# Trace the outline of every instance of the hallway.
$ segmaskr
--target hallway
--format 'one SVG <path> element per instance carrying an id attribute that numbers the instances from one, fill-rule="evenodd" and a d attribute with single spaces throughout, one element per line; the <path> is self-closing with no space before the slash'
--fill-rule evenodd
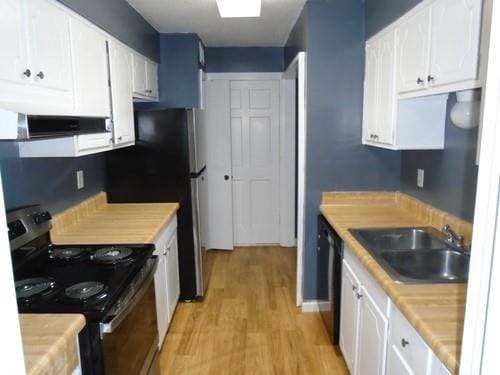
<path id="1" fill-rule="evenodd" d="M 209 251 L 211 274 L 207 294 L 203 302 L 189 303 L 179 303 L 160 356 L 162 374 L 188 375 L 201 374 L 226 375 L 249 374 L 255 375 L 266 374 L 285 375 L 300 374 L 314 375 L 327 374 L 348 374 L 340 352 L 331 346 L 319 314 L 315 313 L 302 313 L 295 305 L 295 283 L 296 253 L 294 248 L 266 247 L 240 247 L 233 252 Z"/>

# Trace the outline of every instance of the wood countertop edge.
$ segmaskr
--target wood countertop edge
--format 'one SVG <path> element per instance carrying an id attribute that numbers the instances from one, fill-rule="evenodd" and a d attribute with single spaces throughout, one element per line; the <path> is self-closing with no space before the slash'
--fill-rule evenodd
<path id="1" fill-rule="evenodd" d="M 426 322 L 421 320 L 411 309 L 405 301 L 405 296 L 401 296 L 401 292 L 397 289 L 398 285 L 382 268 L 378 263 L 368 252 L 351 234 L 347 228 L 339 227 L 335 221 L 330 218 L 331 212 L 326 211 L 337 206 L 336 204 L 320 204 L 320 211 L 342 239 L 346 243 L 370 274 L 379 284 L 388 295 L 391 300 L 415 329 L 438 358 L 439 358 L 452 374 L 458 374 L 459 370 L 459 360 L 455 352 L 449 350 L 450 345 L 437 338 Z M 432 226 L 428 221 L 416 217 L 411 219 L 412 224 L 405 223 L 393 226 L 408 227 L 409 225 L 420 226 Z M 386 206 L 391 209 L 397 210 L 411 218 L 408 212 L 398 206 L 397 203 L 393 204 L 383 204 L 379 206 Z M 344 208 L 351 205 L 343 205 Z M 431 285 L 429 284 L 419 284 L 422 285 Z"/>
<path id="2" fill-rule="evenodd" d="M 80 314 L 19 314 L 19 316 L 25 361 L 27 375 L 52 374 L 60 373 L 61 367 L 66 368 L 69 374 L 78 364 L 78 349 L 76 343 L 76 338 L 80 331 L 85 327 L 86 323 L 85 317 Z M 31 342 L 41 336 L 46 336 L 57 335 L 50 344 L 45 343 L 41 343 L 37 340 L 36 344 Z M 30 325 L 36 324 L 36 331 Z"/>

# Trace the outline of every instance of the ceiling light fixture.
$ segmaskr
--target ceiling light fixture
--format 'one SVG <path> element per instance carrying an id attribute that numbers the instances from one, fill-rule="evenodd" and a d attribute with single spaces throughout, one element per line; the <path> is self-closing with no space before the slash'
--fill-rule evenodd
<path id="1" fill-rule="evenodd" d="M 220 17 L 225 18 L 232 18 L 255 17 L 260 17 L 261 9 L 261 0 L 216 0 L 219 11 Z"/>

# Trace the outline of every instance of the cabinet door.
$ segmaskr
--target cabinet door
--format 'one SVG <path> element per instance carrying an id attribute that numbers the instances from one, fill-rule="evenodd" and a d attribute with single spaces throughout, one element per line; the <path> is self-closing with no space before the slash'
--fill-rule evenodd
<path id="1" fill-rule="evenodd" d="M 430 8 L 425 8 L 401 24 L 397 31 L 398 35 L 398 41 L 397 45 L 398 55 L 398 80 L 397 85 L 399 93 L 421 90 L 427 88 L 427 76 L 429 60 L 430 16 Z"/>
<path id="2" fill-rule="evenodd" d="M 18 0 L 0 0 L 0 43 L 1 47 L 0 70 L 0 90 L 2 99 L 7 99 L 14 94 L 10 90 L 11 84 L 18 85 L 22 85 L 30 81 L 30 76 L 32 76 L 33 70 L 28 64 L 27 59 L 27 43 L 25 38 L 24 19 L 24 13 L 23 9 L 24 1 Z"/>
<path id="3" fill-rule="evenodd" d="M 147 95 L 147 81 L 146 64 L 146 60 L 137 54 L 133 53 L 132 54 L 132 92 L 136 94 L 143 95 Z"/>
<path id="4" fill-rule="evenodd" d="M 396 47 L 395 32 L 390 32 L 382 37 L 379 42 L 378 65 L 378 88 L 375 94 L 378 98 L 377 128 L 375 141 L 381 143 L 392 145 L 394 136 L 393 136 L 396 117 L 396 103 L 395 80 L 395 59 Z"/>
<path id="5" fill-rule="evenodd" d="M 357 347 L 358 327 L 358 314 L 359 314 L 357 293 L 359 293 L 360 283 L 345 260 L 343 260 L 342 271 L 341 308 L 341 315 L 339 344 L 348 368 L 351 374 L 355 374 L 355 364 Z"/>
<path id="6" fill-rule="evenodd" d="M 134 141 L 135 137 L 134 130 L 134 124 L 131 77 L 130 70 L 130 52 L 119 44 L 109 41 L 109 52 L 111 87 L 112 115 L 113 121 L 114 141 L 117 145 Z"/>
<path id="7" fill-rule="evenodd" d="M 147 95 L 154 98 L 157 98 L 159 94 L 158 89 L 158 79 L 157 64 L 155 64 L 149 61 L 146 61 L 146 68 L 147 86 L 146 91 L 147 89 Z"/>
<path id="8" fill-rule="evenodd" d="M 477 80 L 481 19 L 481 0 L 437 0 L 432 7 L 431 60 L 428 79 L 431 86 L 437 86 L 469 80 Z"/>
<path id="9" fill-rule="evenodd" d="M 77 115 L 101 117 L 106 117 L 110 116 L 110 105 L 108 79 L 108 66 L 106 46 L 106 39 L 98 32 L 86 24 L 76 19 L 72 18 L 70 23 L 71 25 L 71 37 L 75 82 L 75 110 Z"/>
<path id="10" fill-rule="evenodd" d="M 156 302 L 156 308 L 158 324 L 159 340 L 159 346 L 161 347 L 167 332 L 169 322 L 168 303 L 166 267 L 165 244 L 162 246 L 157 244 L 157 250 L 156 254 L 159 260 L 156 272 L 154 278 Z"/>
<path id="11" fill-rule="evenodd" d="M 388 322 L 386 318 L 376 305 L 373 299 L 363 286 L 359 296 L 360 301 L 359 312 L 359 328 L 356 365 L 356 374 L 363 375 L 381 375 L 385 374 L 386 349 L 387 340 Z"/>
<path id="12" fill-rule="evenodd" d="M 387 375 L 414 375 L 414 374 L 409 365 L 408 365 L 396 346 L 391 344 L 388 355 L 387 370 Z"/>
<path id="13" fill-rule="evenodd" d="M 177 234 L 175 233 L 171 238 L 167 246 L 166 253 L 167 253 L 166 258 L 167 271 L 166 272 L 167 276 L 168 300 L 169 322 L 172 319 L 180 294 L 179 268 L 178 263 L 178 247 Z"/>
<path id="14" fill-rule="evenodd" d="M 378 41 L 374 41 L 366 44 L 365 71 L 364 94 L 363 125 L 363 129 L 364 139 L 369 142 L 374 142 L 376 138 L 375 138 L 378 131 L 378 85 L 379 45 Z"/>
<path id="15" fill-rule="evenodd" d="M 71 56 L 69 15 L 54 5 L 44 0 L 26 2 L 29 53 L 33 76 L 33 82 L 38 86 L 59 91 L 68 92 L 73 90 Z"/>

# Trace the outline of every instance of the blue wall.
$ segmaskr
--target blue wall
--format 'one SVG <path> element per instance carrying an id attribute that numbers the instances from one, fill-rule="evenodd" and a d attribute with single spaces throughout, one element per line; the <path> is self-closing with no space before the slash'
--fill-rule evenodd
<path id="1" fill-rule="evenodd" d="M 7 209 L 30 204 L 41 203 L 47 207 L 52 213 L 59 212 L 103 190 L 105 178 L 104 171 L 104 155 L 100 154 L 76 158 L 19 158 L 17 142 L 3 141 L 0 144 L 0 167 L 3 184 L 5 205 Z M 85 187 L 79 191 L 76 186 L 76 170 L 83 170 Z"/>
<path id="2" fill-rule="evenodd" d="M 319 290 L 315 279 L 318 271 L 316 244 L 317 218 L 322 192 L 337 190 L 398 190 L 400 183 L 400 153 L 362 146 L 361 142 L 364 64 L 364 8 L 361 1 L 343 0 L 309 0 L 291 33 L 286 46 L 285 55 L 289 61 L 298 49 L 307 49 L 307 88 L 308 104 L 306 200 L 305 254 L 304 299 L 325 298 L 326 290 Z"/>
<path id="3" fill-rule="evenodd" d="M 159 34 L 143 17 L 124 0 L 57 0 L 72 9 L 77 13 L 86 18 L 129 46 L 156 61 L 159 61 Z"/>
<path id="4" fill-rule="evenodd" d="M 198 45 L 199 39 L 196 33 L 170 33 L 168 34 L 160 34 L 160 64 L 158 69 L 159 79 L 159 87 L 160 97 L 158 103 L 135 103 L 135 109 L 188 108 L 199 107 L 199 81 L 198 72 L 199 68 L 198 61 Z"/>
<path id="5" fill-rule="evenodd" d="M 472 221 L 474 212 L 475 194 L 478 170 L 475 161 L 477 142 L 477 129 L 467 130 L 460 129 L 452 125 L 449 117 L 449 113 L 456 100 L 454 95 L 450 95 L 447 107 L 448 112 L 446 120 L 445 149 L 440 151 L 403 151 L 401 169 L 401 190 L 441 209 L 456 215 L 468 221 Z M 422 0 L 400 0 L 396 2 L 389 0 L 366 0 L 366 17 L 367 37 L 371 36 L 398 18 L 408 10 L 418 4 Z M 417 168 L 425 168 L 425 181 L 423 190 L 417 187 L 416 182 Z"/>
<path id="6" fill-rule="evenodd" d="M 280 47 L 213 47 L 205 49 L 206 71 L 215 73 L 224 72 L 282 72 L 284 69 L 284 49 Z"/>

